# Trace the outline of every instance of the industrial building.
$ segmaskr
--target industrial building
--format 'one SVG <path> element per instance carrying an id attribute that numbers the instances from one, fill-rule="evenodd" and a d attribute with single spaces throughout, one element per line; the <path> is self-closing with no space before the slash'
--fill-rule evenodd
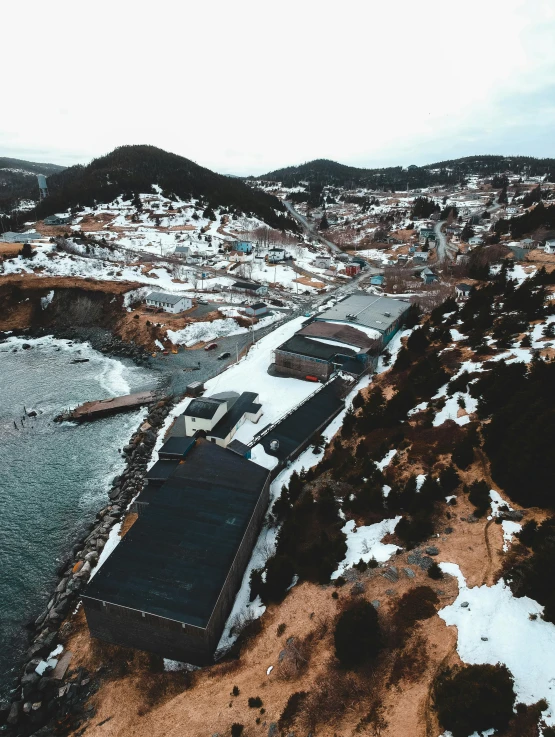
<path id="1" fill-rule="evenodd" d="M 152 652 L 166 658 L 201 665 L 213 663 L 213 657 L 239 588 L 269 501 L 270 472 L 234 451 L 222 448 L 203 439 L 192 438 L 173 441 L 175 458 L 167 458 L 167 478 L 161 485 L 149 484 L 137 499 L 140 509 L 138 518 L 106 561 L 90 581 L 83 595 L 83 604 L 91 635 L 110 643 Z"/>
<path id="2" fill-rule="evenodd" d="M 366 372 L 374 370 L 380 353 L 399 328 L 411 304 L 399 300 L 358 292 L 317 315 L 298 332 L 275 350 L 274 365 L 277 374 L 304 379 L 326 381 L 338 370 L 358 377 Z"/>
<path id="3" fill-rule="evenodd" d="M 383 346 L 388 343 L 399 329 L 406 314 L 410 307 L 410 303 L 405 301 L 383 296 L 370 295 L 362 292 L 357 292 L 324 311 L 314 316 L 314 320 L 318 322 L 331 322 L 349 324 L 362 330 L 368 329 L 378 332 Z"/>
<path id="4" fill-rule="evenodd" d="M 321 322 L 311 322 L 275 350 L 274 359 L 275 368 L 279 374 L 301 378 L 312 377 L 321 381 L 327 381 L 335 370 L 339 369 L 358 377 L 370 369 L 379 352 L 381 345 L 378 332 L 372 337 L 358 329 L 349 325 Z"/>

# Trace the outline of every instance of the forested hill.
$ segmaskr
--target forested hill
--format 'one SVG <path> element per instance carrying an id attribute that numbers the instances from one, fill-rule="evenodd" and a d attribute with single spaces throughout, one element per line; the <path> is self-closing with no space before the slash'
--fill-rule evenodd
<path id="1" fill-rule="evenodd" d="M 257 178 L 262 181 L 280 181 L 285 186 L 295 186 L 302 182 L 319 185 L 332 185 L 346 187 L 363 187 L 400 190 L 446 184 L 457 183 L 472 174 L 486 175 L 509 171 L 515 174 L 534 176 L 548 174 L 551 180 L 555 175 L 555 159 L 541 159 L 520 156 L 510 157 L 491 155 L 480 155 L 439 162 L 420 167 L 413 165 L 406 168 L 398 167 L 367 169 L 348 166 L 325 159 L 319 159 L 310 162 L 273 171 Z"/>
<path id="2" fill-rule="evenodd" d="M 49 163 L 31 162 L 23 160 L 5 157 L 0 157 L 0 210 L 11 208 L 20 198 L 37 199 L 38 193 L 37 174 L 43 174 L 47 176 L 63 171 L 64 167 Z"/>
<path id="3" fill-rule="evenodd" d="M 152 146 L 140 145 L 136 146 L 123 146 L 85 166 L 77 165 L 48 177 L 49 196 L 37 206 L 37 214 L 39 218 L 77 206 L 91 206 L 97 203 L 106 203 L 121 195 L 132 197 L 134 193 L 147 193 L 152 191 L 152 185 L 158 185 L 169 198 L 176 196 L 183 199 L 195 198 L 212 207 L 227 207 L 234 211 L 254 215 L 273 227 L 296 230 L 296 223 L 287 217 L 285 208 L 277 198 L 261 191 L 250 188 L 241 180 L 217 174 L 187 159 Z"/>

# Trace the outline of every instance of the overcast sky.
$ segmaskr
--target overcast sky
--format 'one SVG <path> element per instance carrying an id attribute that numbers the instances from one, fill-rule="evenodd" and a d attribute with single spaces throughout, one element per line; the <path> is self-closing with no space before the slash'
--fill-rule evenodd
<path id="1" fill-rule="evenodd" d="M 478 153 L 555 156 L 555 0 L 378 0 L 186 1 L 153 2 L 118 0 L 86 2 L 20 0 L 4 7 L 2 48 L 5 67 L 1 86 L 0 155 L 69 165 L 86 162 L 123 144 L 152 144 L 187 157 L 221 173 L 256 174 L 321 157 L 364 167 L 419 164 Z"/>

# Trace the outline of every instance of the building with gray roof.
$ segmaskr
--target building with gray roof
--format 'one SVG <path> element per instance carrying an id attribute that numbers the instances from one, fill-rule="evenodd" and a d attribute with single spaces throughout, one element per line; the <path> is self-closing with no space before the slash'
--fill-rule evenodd
<path id="1" fill-rule="evenodd" d="M 155 308 L 160 308 L 167 312 L 174 313 L 178 313 L 192 308 L 192 301 L 190 298 L 179 295 L 161 292 L 151 292 L 146 298 L 146 302 L 147 306 Z"/>
<path id="2" fill-rule="evenodd" d="M 382 345 L 386 345 L 395 334 L 401 325 L 404 317 L 410 308 L 410 302 L 394 299 L 389 297 L 372 295 L 362 292 L 357 292 L 324 311 L 314 317 L 315 322 L 323 322 L 346 323 L 374 330 L 380 334 Z"/>

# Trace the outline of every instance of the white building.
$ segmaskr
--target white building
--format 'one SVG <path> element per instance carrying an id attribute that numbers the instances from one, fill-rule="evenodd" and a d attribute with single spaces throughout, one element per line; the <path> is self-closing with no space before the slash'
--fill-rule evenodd
<path id="1" fill-rule="evenodd" d="M 200 397 L 195 399 L 189 404 L 184 413 L 185 431 L 186 436 L 192 436 L 198 431 L 203 431 L 206 435 L 206 439 L 225 448 L 230 442 L 238 429 L 247 419 L 256 424 L 262 415 L 262 406 L 259 402 L 259 396 L 253 392 L 244 392 L 240 395 L 235 392 L 225 392 L 211 397 Z"/>
<path id="2" fill-rule="evenodd" d="M 271 263 L 276 263 L 285 260 L 286 256 L 286 252 L 284 248 L 278 247 L 273 247 L 268 250 L 268 261 Z"/>
<path id="3" fill-rule="evenodd" d="M 552 240 L 546 240 L 545 247 L 545 253 L 550 254 L 555 254 L 555 239 L 550 239 Z"/>
<path id="4" fill-rule="evenodd" d="M 192 301 L 190 298 L 172 294 L 160 292 L 151 292 L 146 298 L 146 304 L 151 307 L 161 308 L 165 311 L 173 314 L 185 311 L 192 308 Z"/>

